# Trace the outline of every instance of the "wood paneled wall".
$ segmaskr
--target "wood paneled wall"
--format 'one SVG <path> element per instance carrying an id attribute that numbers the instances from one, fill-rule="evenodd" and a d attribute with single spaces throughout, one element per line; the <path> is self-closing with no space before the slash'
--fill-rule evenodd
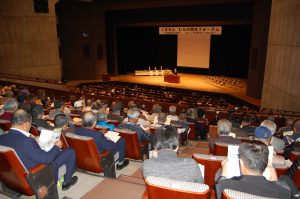
<path id="1" fill-rule="evenodd" d="M 262 101 L 262 108 L 268 108 L 296 111 L 300 111 L 300 35 L 300 0 L 273 0 L 272 2 L 271 17 L 270 24 L 266 66 L 264 79 Z"/>
<path id="2" fill-rule="evenodd" d="M 58 49 L 58 43 L 56 27 L 55 4 L 58 0 L 48 0 L 49 6 L 49 13 L 35 13 L 34 10 L 33 0 L 0 0 L 0 73 L 7 74 L 23 78 L 35 78 L 58 81 L 60 80 L 61 70 Z"/>

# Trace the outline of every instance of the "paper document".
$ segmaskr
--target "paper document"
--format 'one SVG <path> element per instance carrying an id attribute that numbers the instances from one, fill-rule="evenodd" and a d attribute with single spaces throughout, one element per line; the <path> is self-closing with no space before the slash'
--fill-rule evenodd
<path id="1" fill-rule="evenodd" d="M 116 143 L 121 137 L 120 135 L 119 137 L 119 133 L 113 131 L 109 131 L 103 135 L 105 136 L 105 137 L 112 141 Z"/>
<path id="2" fill-rule="evenodd" d="M 53 147 L 55 142 L 59 140 L 60 139 L 60 135 L 50 130 L 42 129 L 38 142 L 39 146 L 40 144 L 41 149 L 47 152 L 51 150 Z"/>

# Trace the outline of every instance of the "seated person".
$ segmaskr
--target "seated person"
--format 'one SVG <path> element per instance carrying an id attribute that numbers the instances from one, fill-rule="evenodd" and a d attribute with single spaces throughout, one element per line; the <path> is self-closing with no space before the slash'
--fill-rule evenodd
<path id="1" fill-rule="evenodd" d="M 284 141 L 286 145 L 290 145 L 293 142 L 297 141 L 300 142 L 300 120 L 296 120 L 294 123 L 293 128 L 293 135 L 289 136 L 285 136 L 284 139 Z M 299 138 L 299 141 L 298 140 Z"/>
<path id="2" fill-rule="evenodd" d="M 157 117 L 157 122 L 156 120 L 155 118 L 153 125 L 152 123 L 150 126 L 150 127 L 154 128 L 158 128 L 164 126 L 167 121 L 167 115 L 164 113 L 159 113 Z"/>
<path id="3" fill-rule="evenodd" d="M 122 123 L 123 117 L 119 116 L 121 115 L 122 104 L 119 102 L 117 102 L 113 104 L 110 110 L 111 110 L 110 114 L 107 115 L 107 119 L 110 120 L 117 120 L 119 123 L 120 124 Z"/>
<path id="4" fill-rule="evenodd" d="M 157 104 L 154 104 L 152 108 L 152 112 L 153 111 L 151 115 L 148 116 L 147 120 L 152 123 L 153 123 L 153 122 L 156 116 L 157 118 L 158 114 L 162 112 L 162 108 L 161 105 Z"/>
<path id="5" fill-rule="evenodd" d="M 176 114 L 176 106 L 175 105 L 171 105 L 170 107 L 169 105 L 169 115 L 168 113 L 167 118 L 171 121 L 177 121 L 178 120 L 178 116 Z"/>
<path id="6" fill-rule="evenodd" d="M 195 108 L 189 108 L 187 109 L 186 120 L 187 122 L 195 124 L 195 129 L 196 137 L 197 141 L 198 139 L 205 140 L 206 138 L 206 133 L 207 133 L 205 129 L 205 125 L 202 125 L 202 124 L 198 122 L 198 116 L 197 109 Z"/>
<path id="7" fill-rule="evenodd" d="M 255 139 L 260 141 L 267 145 L 267 146 L 271 146 L 272 133 L 268 128 L 263 126 L 258 126 L 260 127 L 256 127 L 254 131 L 254 135 Z M 272 163 L 278 165 L 285 165 L 289 167 L 292 163 L 288 160 L 284 160 L 286 159 L 282 156 L 278 155 L 277 156 L 275 151 L 273 151 L 273 154 Z"/>
<path id="8" fill-rule="evenodd" d="M 3 107 L 4 112 L 1 116 L 0 114 L 0 119 L 3 120 L 10 120 L 13 112 L 18 109 L 18 103 L 16 99 L 12 98 L 9 98 L 5 100 Z"/>
<path id="9" fill-rule="evenodd" d="M 177 158 L 177 152 L 179 145 L 177 129 L 173 126 L 169 125 L 164 126 L 157 129 L 154 135 L 153 140 L 154 147 L 153 158 L 144 161 L 142 167 L 142 173 L 144 178 L 150 176 L 154 176 L 167 178 L 181 181 L 190 182 L 196 182 L 203 183 L 203 178 L 199 167 L 197 163 L 191 158 Z"/>
<path id="10" fill-rule="evenodd" d="M 97 122 L 96 127 L 104 127 L 109 128 L 110 131 L 112 131 L 116 128 L 114 124 L 109 124 L 107 121 L 107 108 L 102 108 L 98 111 L 97 118 Z"/>
<path id="11" fill-rule="evenodd" d="M 273 136 L 272 136 L 271 143 L 271 145 L 275 148 L 273 149 L 277 152 L 282 152 L 285 146 L 285 144 L 283 140 L 275 136 Z M 277 126 L 276 125 L 273 121 L 269 120 L 263 120 L 265 121 L 261 122 L 260 126 L 262 126 L 267 127 L 270 131 L 271 129 L 272 135 L 274 135 L 276 131 Z"/>
<path id="12" fill-rule="evenodd" d="M 55 100 L 54 103 L 54 110 L 51 110 L 49 113 L 49 118 L 54 120 L 55 116 L 58 114 L 64 114 L 65 106 L 65 102 L 62 100 Z M 71 118 L 69 114 L 66 114 L 67 117 L 70 122 Z"/>
<path id="13" fill-rule="evenodd" d="M 222 163 L 222 175 L 217 179 L 216 184 L 216 191 L 217 199 L 221 198 L 222 193 L 225 189 L 229 189 L 247 193 L 265 197 L 280 198 L 285 199 L 291 198 L 291 191 L 274 182 L 269 181 L 264 178 L 263 173 L 267 167 L 268 163 L 268 157 L 269 151 L 267 146 L 262 143 L 257 142 L 255 143 L 241 143 L 241 144 L 238 150 L 239 156 L 239 161 L 241 176 L 228 179 L 225 177 L 230 169 L 228 160 L 226 158 Z M 277 177 L 274 170 L 273 175 Z"/>
<path id="14" fill-rule="evenodd" d="M 87 136 L 93 138 L 95 142 L 99 152 L 100 153 L 104 152 L 106 150 L 110 150 L 114 152 L 116 154 L 118 151 L 119 155 L 117 166 L 117 169 L 120 170 L 125 167 L 129 164 L 129 160 L 125 159 L 126 149 L 126 145 L 125 140 L 121 137 L 115 144 L 113 141 L 109 140 L 105 137 L 103 133 L 97 132 L 94 128 L 96 125 L 97 119 L 94 113 L 90 111 L 85 113 L 84 114 L 82 118 L 82 126 L 84 127 L 79 128 L 75 128 L 75 134 L 83 136 Z"/>
<path id="15" fill-rule="evenodd" d="M 251 135 L 253 134 L 254 130 L 254 128 L 250 126 L 250 124 L 249 120 L 245 118 L 246 119 L 243 119 L 241 123 L 239 128 L 232 128 L 232 133 L 234 133 L 235 134 L 237 138 L 247 138 Z"/>
<path id="16" fill-rule="evenodd" d="M 0 145 L 1 145 L 13 148 L 16 152 L 24 165 L 26 169 L 30 170 L 32 168 L 40 164 L 48 164 L 53 163 L 54 169 L 55 180 L 57 183 L 58 177 L 58 172 L 60 167 L 64 165 L 66 166 L 66 173 L 64 176 L 64 182 L 61 189 L 66 190 L 76 183 L 78 179 L 77 176 L 72 176 L 76 169 L 76 155 L 74 150 L 70 148 L 62 151 L 60 150 L 62 146 L 61 141 L 57 141 L 51 150 L 47 152 L 41 149 L 39 145 L 35 139 L 31 137 L 29 131 L 31 127 L 32 122 L 31 117 L 26 111 L 22 109 L 17 109 L 12 115 L 11 122 L 12 126 L 8 133 L 1 136 Z"/>
<path id="17" fill-rule="evenodd" d="M 38 130 L 42 128 L 52 130 L 53 128 L 54 127 L 50 125 L 47 121 L 43 119 L 44 114 L 44 110 L 42 105 L 35 105 L 31 110 L 31 114 L 33 122 L 32 121 L 32 125 L 36 127 Z"/>
<path id="18" fill-rule="evenodd" d="M 181 130 L 182 129 L 186 129 L 182 132 L 187 132 L 189 128 L 189 126 L 186 121 L 186 114 L 184 113 L 180 113 L 178 117 L 178 120 L 176 121 L 172 121 L 172 125 L 179 126 Z"/>
<path id="19" fill-rule="evenodd" d="M 210 139 L 209 142 L 210 151 L 213 152 L 214 152 L 214 145 L 216 142 L 221 143 L 237 145 L 238 145 L 242 142 L 240 140 L 231 136 L 230 136 L 232 124 L 229 120 L 225 119 L 222 119 L 217 122 L 218 130 L 219 137 L 214 139 Z"/>
<path id="20" fill-rule="evenodd" d="M 139 142 L 142 143 L 143 141 L 147 141 L 151 142 L 152 139 L 151 134 L 149 131 L 150 129 L 147 127 L 142 126 L 137 123 L 139 119 L 140 112 L 139 109 L 135 108 L 130 108 L 127 113 L 128 121 L 127 123 L 119 125 L 118 128 L 125 129 L 129 129 L 136 132 L 137 133 Z"/>

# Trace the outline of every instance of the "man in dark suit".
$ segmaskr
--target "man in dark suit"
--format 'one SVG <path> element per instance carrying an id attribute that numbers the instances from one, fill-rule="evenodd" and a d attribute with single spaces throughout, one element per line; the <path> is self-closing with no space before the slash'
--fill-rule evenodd
<path id="1" fill-rule="evenodd" d="M 75 128 L 75 134 L 79 135 L 84 136 L 92 137 L 93 138 L 98 149 L 99 153 L 101 153 L 106 150 L 111 150 L 115 153 L 119 152 L 119 156 L 117 165 L 117 169 L 120 170 L 125 167 L 129 164 L 129 160 L 125 159 L 126 149 L 126 144 L 125 139 L 121 138 L 115 143 L 104 136 L 104 134 L 100 132 L 98 132 L 93 128 L 95 127 L 97 122 L 97 118 L 94 114 L 93 112 L 89 111 L 84 114 L 82 118 L 82 128 Z"/>
<path id="2" fill-rule="evenodd" d="M 66 172 L 64 176 L 64 182 L 62 186 L 62 190 L 66 190 L 76 183 L 78 179 L 77 176 L 72 176 L 75 171 L 76 167 L 75 163 L 76 157 L 75 151 L 71 148 L 61 151 L 62 143 L 59 141 L 55 142 L 55 144 L 51 150 L 47 152 L 41 149 L 39 145 L 35 139 L 31 137 L 29 131 L 31 127 L 32 121 L 31 117 L 28 112 L 22 109 L 17 109 L 12 115 L 11 122 L 12 126 L 7 134 L 1 136 L 0 145 L 1 145 L 13 148 L 16 152 L 24 165 L 28 170 L 40 164 L 48 164 L 53 163 L 56 183 L 58 179 L 58 172 L 60 167 L 64 165 L 66 166 Z"/>

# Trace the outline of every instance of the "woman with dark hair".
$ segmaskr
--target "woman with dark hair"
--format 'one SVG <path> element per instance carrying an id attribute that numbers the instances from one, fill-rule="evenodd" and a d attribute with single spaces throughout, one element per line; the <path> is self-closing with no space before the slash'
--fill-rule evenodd
<path id="1" fill-rule="evenodd" d="M 197 163 L 191 158 L 177 158 L 177 152 L 179 144 L 177 130 L 174 126 L 166 125 L 166 126 L 158 128 L 155 133 L 153 139 L 154 150 L 153 154 L 153 158 L 144 161 L 142 167 L 142 171 L 144 178 L 150 176 L 154 176 L 167 178 L 177 180 L 188 182 L 196 182 L 203 183 L 203 178 L 199 167 Z"/>

